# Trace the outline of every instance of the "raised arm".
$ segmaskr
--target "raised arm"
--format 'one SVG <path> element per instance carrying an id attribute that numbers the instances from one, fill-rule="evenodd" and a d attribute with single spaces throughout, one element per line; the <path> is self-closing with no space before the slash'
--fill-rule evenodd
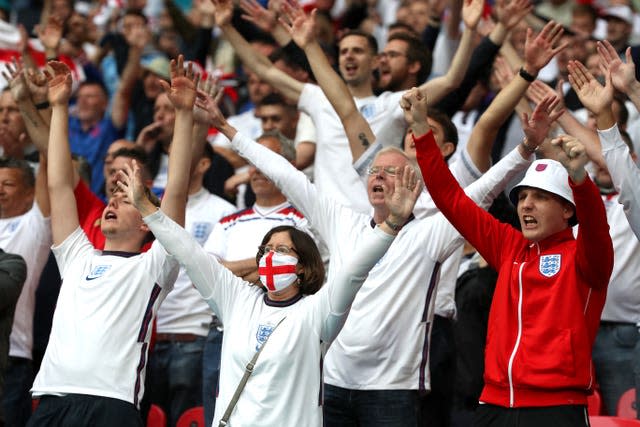
<path id="1" fill-rule="evenodd" d="M 430 94 L 429 98 L 432 105 L 438 102 L 450 92 L 459 86 L 463 79 L 470 61 L 474 35 L 484 7 L 484 0 L 464 0 L 462 12 L 463 19 L 465 23 L 465 29 L 462 35 L 460 43 L 451 63 L 450 68 L 444 76 L 437 77 L 421 85 L 421 89 L 423 89 Z"/>
<path id="2" fill-rule="evenodd" d="M 45 58 L 57 58 L 59 49 L 63 34 L 63 22 L 59 16 L 51 15 L 44 25 L 39 25 L 36 31 L 39 39 L 45 50 Z"/>
<path id="3" fill-rule="evenodd" d="M 611 74 L 613 86 L 619 91 L 627 95 L 634 105 L 640 112 L 640 83 L 636 79 L 636 68 L 631 55 L 631 48 L 627 48 L 625 53 L 627 62 L 623 62 L 611 44 L 607 40 L 597 43 L 597 49 L 600 57 L 601 67 L 606 73 L 607 69 Z"/>
<path id="4" fill-rule="evenodd" d="M 184 219 L 191 162 L 191 145 L 193 125 L 193 110 L 196 97 L 196 84 L 191 65 L 185 69 L 183 63 L 184 59 L 181 54 L 177 60 L 172 60 L 170 65 L 171 69 L 171 87 L 166 81 L 161 83 L 169 98 L 176 110 L 173 138 L 171 144 L 168 169 L 169 173 L 164 195 L 161 204 L 161 209 L 178 224 L 184 225 Z"/>
<path id="5" fill-rule="evenodd" d="M 564 166 L 569 176 L 569 184 L 573 193 L 575 204 L 576 214 L 580 222 L 577 239 L 576 263 L 578 270 L 593 287 L 607 287 L 613 266 L 613 247 L 609 231 L 606 212 L 597 188 L 589 178 L 584 166 L 589 160 L 584 147 L 576 138 L 566 135 L 552 139 L 551 144 L 556 147 L 558 152 L 554 157 Z M 597 251 L 592 250 L 597 247 Z"/>
<path id="6" fill-rule="evenodd" d="M 27 133 L 39 152 L 46 154 L 49 135 L 49 128 L 42 118 L 39 114 L 35 104 L 25 76 L 25 72 L 21 64 L 14 62 L 13 64 L 7 63 L 2 74 L 7 81 L 12 95 L 19 109 L 24 122 Z"/>
<path id="7" fill-rule="evenodd" d="M 274 87 L 286 97 L 297 102 L 302 91 L 304 85 L 292 77 L 275 67 L 268 58 L 255 50 L 251 46 L 243 36 L 232 26 L 231 21 L 233 10 L 232 0 L 211 0 L 215 6 L 215 16 L 217 24 L 233 47 L 236 53 L 240 58 L 244 65 L 257 74 L 262 79 Z"/>
<path id="8" fill-rule="evenodd" d="M 525 44 L 525 62 L 522 69 L 505 88 L 501 90 L 491 103 L 489 107 L 482 115 L 475 126 L 469 138 L 469 144 L 473 147 L 485 147 L 494 140 L 500 128 L 513 111 L 538 72 L 548 63 L 555 54 L 564 48 L 566 44 L 554 47 L 559 41 L 563 32 L 562 26 L 551 21 L 543 29 L 534 39 L 531 29 L 527 29 L 527 38 Z M 475 164 L 482 170 L 481 165 L 486 170 L 488 166 L 486 156 L 478 156 L 478 161 L 485 163 Z M 479 153 L 483 153 L 487 150 L 480 149 Z"/>
<path id="9" fill-rule="evenodd" d="M 310 15 L 305 14 L 301 7 L 295 4 L 283 3 L 282 10 L 284 19 L 280 18 L 281 24 L 286 28 L 296 44 L 305 52 L 317 81 L 336 112 L 340 118 L 348 138 L 353 160 L 354 163 L 376 139 L 368 123 L 358 109 L 346 84 L 330 65 L 324 52 L 315 38 L 315 8 Z"/>
<path id="10" fill-rule="evenodd" d="M 616 122 L 613 114 L 612 105 L 614 95 L 614 91 L 610 72 L 606 72 L 606 82 L 605 86 L 601 85 L 586 68 L 579 61 L 570 61 L 567 66 L 569 73 L 569 81 L 581 102 L 595 116 L 597 129 L 604 130 L 611 128 Z M 585 136 L 579 140 L 583 143 L 591 159 L 598 162 L 602 161 L 601 149 L 599 140 L 593 131 L 584 128 L 582 133 Z"/>
<path id="11" fill-rule="evenodd" d="M 127 42 L 129 46 L 127 60 L 123 69 L 118 86 L 113 98 L 111 113 L 111 120 L 116 128 L 121 128 L 125 126 L 127 122 L 132 93 L 135 83 L 139 76 L 140 72 L 140 60 L 144 46 L 148 43 L 150 36 L 150 30 L 145 26 L 140 25 L 135 27 L 128 33 Z"/>
<path id="12" fill-rule="evenodd" d="M 242 18 L 251 23 L 261 30 L 272 35 L 272 36 L 280 46 L 285 46 L 290 42 L 291 38 L 289 33 L 278 21 L 278 12 L 280 9 L 281 0 L 270 0 L 268 3 L 268 10 L 255 0 L 240 0 L 240 6 L 243 12 Z"/>
<path id="13" fill-rule="evenodd" d="M 68 123 L 69 119 L 68 104 L 71 94 L 71 86 L 72 80 L 70 71 L 65 64 L 51 60 L 48 64 L 48 75 L 49 87 L 48 96 L 52 109 L 52 113 L 48 151 L 49 164 L 48 169 L 48 186 L 51 205 L 51 221 L 53 244 L 59 246 L 79 225 L 76 202 L 74 194 L 73 166 L 69 144 L 69 138 Z"/>

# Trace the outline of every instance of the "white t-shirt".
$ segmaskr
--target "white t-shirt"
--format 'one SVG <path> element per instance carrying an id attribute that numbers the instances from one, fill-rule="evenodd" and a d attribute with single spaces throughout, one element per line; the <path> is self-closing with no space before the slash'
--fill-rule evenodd
<path id="1" fill-rule="evenodd" d="M 35 201 L 30 210 L 25 214 L 11 218 L 0 219 L 0 246 L 5 252 L 19 254 L 24 258 L 27 266 L 27 276 L 16 306 L 13 324 L 10 339 L 10 345 L 9 356 L 32 359 L 33 331 L 33 320 L 35 304 L 35 294 L 43 268 L 48 258 L 52 238 L 49 218 L 44 218 Z"/>
<path id="2" fill-rule="evenodd" d="M 311 235 L 308 222 L 299 211 L 287 201 L 277 206 L 267 207 L 254 206 L 223 218 L 215 225 L 204 246 L 205 251 L 224 261 L 237 261 L 255 257 L 264 236 L 268 231 L 277 226 L 284 225 L 293 226 Z"/>
<path id="3" fill-rule="evenodd" d="M 95 250 L 79 227 L 58 246 L 52 248 L 63 279 L 53 320 L 51 335 L 40 370 L 37 375 L 32 388 L 33 395 L 78 393 L 119 399 L 138 405 L 144 391 L 145 370 L 153 320 L 160 304 L 170 290 L 178 274 L 178 264 L 157 241 L 153 243 L 149 251 L 139 254 Z"/>
<path id="4" fill-rule="evenodd" d="M 640 242 L 633 232 L 625 215 L 623 207 L 619 202 L 619 195 L 603 196 L 607 217 L 614 249 L 614 266 L 607 291 L 607 298 L 602 312 L 601 319 L 606 321 L 635 323 L 640 325 Z"/>
<path id="5" fill-rule="evenodd" d="M 344 327 L 328 352 L 325 361 L 325 382 L 342 388 L 375 390 L 394 389 L 428 390 L 430 386 L 428 366 L 429 342 L 428 338 L 434 309 L 434 295 L 440 265 L 464 240 L 442 214 L 438 213 L 424 219 L 416 219 L 405 225 L 385 255 L 372 270 L 356 297 Z M 323 194 L 298 171 L 275 154 L 238 133 L 231 142 L 242 156 L 254 163 L 301 210 L 329 247 L 331 259 L 328 281 L 344 266 L 345 260 L 355 249 L 354 245 L 371 227 L 372 217 L 355 212 Z M 479 204 L 487 206 L 503 188 L 499 185 L 530 163 L 514 151 L 465 191 Z"/>
<path id="6" fill-rule="evenodd" d="M 156 328 L 159 333 L 191 333 L 205 337 L 208 333 L 212 315 L 211 309 L 193 286 L 184 269 L 180 269 L 179 274 L 174 286 L 158 309 Z M 196 241 L 201 245 L 205 243 L 214 226 L 221 218 L 234 212 L 236 207 L 203 188 L 196 193 L 189 196 L 186 207 L 185 228 Z"/>
<path id="7" fill-rule="evenodd" d="M 159 211 L 144 218 L 154 234 L 185 268 L 197 288 L 226 326 L 222 347 L 220 388 L 213 425 L 217 425 L 227 407 L 248 363 L 269 335 L 270 336 L 230 417 L 228 426 L 293 426 L 318 427 L 322 426 L 321 393 L 321 341 L 329 344 L 340 328 L 355 294 L 365 278 L 367 273 L 393 241 L 393 237 L 377 228 L 362 236 L 357 243 L 359 250 L 352 254 L 342 271 L 316 293 L 305 297 L 299 295 L 288 301 L 277 302 L 268 299 L 263 291 L 235 276 L 202 250 L 185 231 Z"/>
<path id="8" fill-rule="evenodd" d="M 362 213 L 369 213 L 371 208 L 366 191 L 352 165 L 352 157 L 347 137 L 339 117 L 319 86 L 309 84 L 305 84 L 299 98 L 298 108 L 310 116 L 316 126 L 317 136 L 314 169 L 314 182 L 322 194 L 331 195 L 339 203 Z M 377 136 L 376 142 L 384 146 L 392 145 L 397 147 L 401 145 L 406 125 L 399 102 L 403 92 L 385 92 L 379 96 L 360 99 L 354 99 L 359 110 L 370 125 L 373 132 Z"/>

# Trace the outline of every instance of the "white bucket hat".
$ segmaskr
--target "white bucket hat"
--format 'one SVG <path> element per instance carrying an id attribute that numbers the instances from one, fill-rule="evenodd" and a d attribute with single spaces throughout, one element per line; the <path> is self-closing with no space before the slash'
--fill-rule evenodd
<path id="1" fill-rule="evenodd" d="M 517 207 L 519 191 L 524 187 L 531 187 L 540 189 L 554 194 L 571 203 L 575 209 L 575 204 L 572 191 L 568 182 L 568 174 L 565 168 L 557 161 L 549 159 L 537 160 L 531 164 L 521 182 L 516 185 L 509 193 L 509 197 L 512 203 Z M 575 213 L 569 221 L 572 226 L 578 223 Z"/>

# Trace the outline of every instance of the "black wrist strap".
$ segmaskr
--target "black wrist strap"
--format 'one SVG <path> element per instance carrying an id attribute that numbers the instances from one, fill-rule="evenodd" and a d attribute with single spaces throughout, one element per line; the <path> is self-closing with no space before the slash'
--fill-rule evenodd
<path id="1" fill-rule="evenodd" d="M 536 76 L 530 74 L 523 68 L 525 67 L 521 67 L 519 71 L 519 75 L 525 80 L 531 83 L 531 82 L 535 81 L 536 77 Z"/>
<path id="2" fill-rule="evenodd" d="M 50 105 L 49 101 L 44 101 L 44 102 L 36 104 L 35 103 L 35 108 L 39 110 L 49 109 Z"/>

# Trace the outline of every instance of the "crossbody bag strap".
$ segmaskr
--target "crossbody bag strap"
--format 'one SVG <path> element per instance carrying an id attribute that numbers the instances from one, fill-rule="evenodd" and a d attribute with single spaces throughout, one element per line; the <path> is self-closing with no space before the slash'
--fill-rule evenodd
<path id="1" fill-rule="evenodd" d="M 246 365 L 244 374 L 240 381 L 226 410 L 219 423 L 219 427 L 225 427 L 234 408 L 246 384 L 254 369 L 257 359 L 271 336 L 279 325 L 283 322 L 286 316 L 277 323 L 271 332 L 266 338 L 264 342 L 256 352 L 248 364 Z"/>

